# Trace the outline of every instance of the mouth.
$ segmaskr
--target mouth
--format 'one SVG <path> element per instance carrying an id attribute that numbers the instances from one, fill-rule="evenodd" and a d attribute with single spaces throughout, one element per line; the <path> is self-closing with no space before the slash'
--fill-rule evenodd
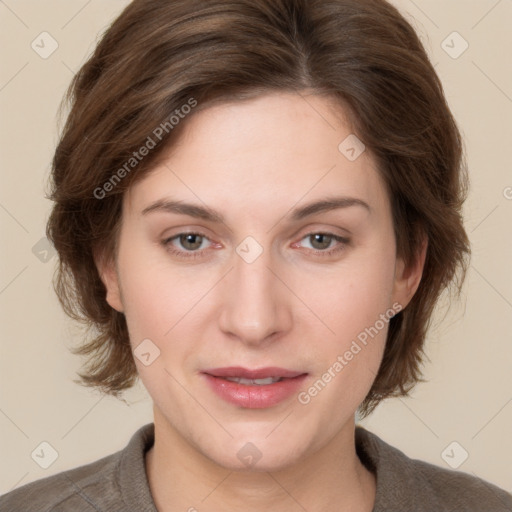
<path id="1" fill-rule="evenodd" d="M 245 385 L 267 385 L 282 381 L 284 379 L 281 377 L 271 377 L 259 379 L 251 379 L 235 377 L 225 377 L 225 380 L 232 382 L 234 382 Z"/>
<path id="2" fill-rule="evenodd" d="M 271 407 L 291 397 L 298 389 L 308 374 L 303 372 L 274 367 L 255 369 L 248 369 L 241 367 L 228 367 L 203 370 L 202 374 L 215 394 L 229 403 L 245 408 L 258 409 Z"/>
<path id="3" fill-rule="evenodd" d="M 259 380 L 268 379 L 275 379 L 294 378 L 300 375 L 304 374 L 304 372 L 299 372 L 277 367 L 269 367 L 257 369 L 248 369 L 241 367 L 228 367 L 224 368 L 217 368 L 205 370 L 202 372 L 215 377 L 234 379 Z"/>

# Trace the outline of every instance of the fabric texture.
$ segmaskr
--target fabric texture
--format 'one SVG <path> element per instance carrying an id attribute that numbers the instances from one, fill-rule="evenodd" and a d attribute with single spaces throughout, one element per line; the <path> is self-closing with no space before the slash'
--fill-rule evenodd
<path id="1" fill-rule="evenodd" d="M 152 498 L 145 469 L 145 454 L 154 443 L 154 424 L 150 423 L 138 429 L 124 449 L 91 463 L 26 484 L 0 497 L 0 512 L 158 512 Z M 512 512 L 512 495 L 486 481 L 465 473 L 442 468 L 419 460 L 414 460 L 362 427 L 356 426 L 356 450 L 363 464 L 376 474 L 377 486 L 375 505 L 373 512 Z"/>

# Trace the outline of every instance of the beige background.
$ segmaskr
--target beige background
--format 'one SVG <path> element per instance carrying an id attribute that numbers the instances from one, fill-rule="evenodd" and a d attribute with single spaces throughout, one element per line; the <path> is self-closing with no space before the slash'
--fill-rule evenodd
<path id="1" fill-rule="evenodd" d="M 152 420 L 151 402 L 141 384 L 126 394 L 126 403 L 94 393 L 71 382 L 81 362 L 66 349 L 80 339 L 77 328 L 63 315 L 50 285 L 56 256 L 44 263 L 39 249 L 51 203 L 44 198 L 44 187 L 57 137 L 57 107 L 66 87 L 112 18 L 127 4 L 127 0 L 0 0 L 0 37 L 2 48 L 0 79 L 0 152 L 1 164 L 0 215 L 2 246 L 0 265 L 1 356 L 0 377 L 0 451 L 2 455 L 0 494 L 23 484 L 92 461 L 123 448 L 138 427 Z M 431 361 L 424 366 L 427 383 L 418 385 L 411 398 L 387 400 L 362 424 L 409 455 L 443 466 L 459 463 L 465 450 L 470 455 L 457 469 L 476 475 L 512 492 L 512 343 L 512 242 L 510 222 L 512 218 L 512 183 L 510 148 L 512 139 L 511 0 L 395 0 L 395 4 L 401 8 L 420 33 L 442 79 L 450 105 L 465 135 L 472 181 L 471 194 L 465 210 L 466 225 L 473 246 L 473 257 L 461 305 L 455 305 L 442 322 L 435 322 L 426 347 Z M 45 470 L 30 457 L 44 440 L 54 447 L 59 457 Z M 57 50 L 44 60 L 30 46 L 44 30 L 58 42 Z M 465 42 L 452 32 L 457 31 L 470 47 L 456 59 Z M 443 452 L 455 440 L 458 444 Z"/>

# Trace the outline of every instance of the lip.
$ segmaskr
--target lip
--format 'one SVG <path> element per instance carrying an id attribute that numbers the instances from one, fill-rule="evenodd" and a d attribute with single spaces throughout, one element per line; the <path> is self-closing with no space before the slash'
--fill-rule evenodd
<path id="1" fill-rule="evenodd" d="M 205 370 L 202 372 L 216 377 L 238 377 L 250 379 L 261 379 L 271 377 L 293 378 L 306 373 L 304 372 L 293 371 L 277 367 L 268 367 L 256 369 L 248 369 L 241 367 L 227 367 L 223 368 L 214 368 Z"/>
<path id="2" fill-rule="evenodd" d="M 270 367 L 250 370 L 240 367 L 229 367 L 205 370 L 201 373 L 214 393 L 227 402 L 240 407 L 251 409 L 260 409 L 272 407 L 295 395 L 308 374 L 276 367 Z M 261 379 L 271 377 L 281 377 L 283 380 L 267 385 L 246 385 L 226 380 L 226 377 L 239 377 L 249 379 Z"/>

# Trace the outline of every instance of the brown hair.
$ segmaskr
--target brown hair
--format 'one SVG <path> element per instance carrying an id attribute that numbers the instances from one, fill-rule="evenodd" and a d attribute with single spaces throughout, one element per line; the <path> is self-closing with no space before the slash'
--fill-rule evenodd
<path id="1" fill-rule="evenodd" d="M 429 238 L 422 280 L 410 304 L 391 319 L 382 364 L 371 389 L 359 410 L 366 416 L 384 397 L 404 395 L 421 379 L 424 340 L 439 295 L 454 284 L 459 296 L 469 262 L 470 248 L 461 213 L 468 185 L 461 137 L 445 99 L 442 86 L 414 29 L 392 5 L 380 0 L 137 0 L 129 4 L 103 35 L 93 53 L 74 78 L 64 98 L 71 106 L 52 164 L 51 199 L 55 202 L 47 227 L 47 235 L 57 249 L 60 259 L 53 283 L 65 312 L 95 331 L 74 353 L 89 356 L 86 372 L 79 374 L 82 384 L 96 387 L 115 396 L 134 384 L 137 376 L 124 315 L 111 308 L 105 300 L 106 291 L 95 266 L 94 253 L 100 249 L 105 258 L 115 258 L 123 193 L 150 171 L 163 151 L 175 141 L 190 115 L 216 102 L 239 101 L 273 91 L 298 92 L 308 90 L 333 97 L 348 110 L 355 132 L 376 160 L 391 199 L 397 254 L 410 266 L 418 256 L 423 233 Z M 150 149 L 139 159 L 143 146 Z"/>

